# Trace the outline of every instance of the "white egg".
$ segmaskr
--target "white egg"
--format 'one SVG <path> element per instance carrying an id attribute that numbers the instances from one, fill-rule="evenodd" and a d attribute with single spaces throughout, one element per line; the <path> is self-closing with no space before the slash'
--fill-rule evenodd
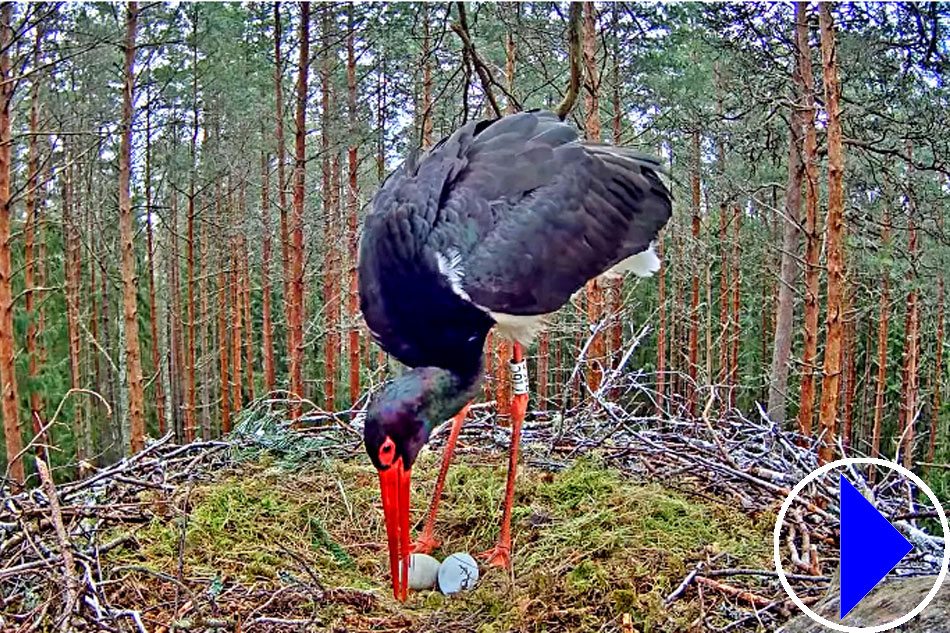
<path id="1" fill-rule="evenodd" d="M 410 555 L 408 575 L 408 585 L 411 590 L 422 590 L 434 588 L 437 580 L 440 567 L 439 561 L 435 558 L 426 554 L 415 553 Z"/>
<path id="2" fill-rule="evenodd" d="M 445 559 L 438 571 L 438 577 L 439 587 L 443 594 L 449 595 L 473 588 L 479 577 L 478 565 L 472 556 L 467 553 L 455 553 Z"/>

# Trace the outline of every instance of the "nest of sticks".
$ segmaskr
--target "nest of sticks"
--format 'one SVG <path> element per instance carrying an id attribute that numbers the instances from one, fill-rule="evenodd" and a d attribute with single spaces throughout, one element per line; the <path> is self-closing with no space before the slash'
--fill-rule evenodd
<path id="1" fill-rule="evenodd" d="M 137 530 L 156 523 L 176 525 L 194 504 L 187 490 L 219 479 L 264 456 L 286 471 L 339 461 L 361 464 L 354 477 L 369 477 L 362 460 L 359 415 L 311 413 L 293 429 L 285 420 L 285 401 L 261 400 L 244 411 L 236 431 L 226 438 L 176 446 L 169 435 L 150 443 L 145 450 L 77 481 L 55 485 L 44 462 L 36 460 L 41 486 L 0 499 L 0 629 L 15 631 L 58 630 L 158 631 L 181 630 L 312 630 L 332 623 L 336 630 L 395 629 L 444 630 L 450 620 L 458 630 L 490 630 L 491 609 L 427 609 L 428 601 L 407 610 L 390 599 L 384 572 L 374 587 L 331 586 L 314 563 L 288 547 L 284 552 L 289 571 L 279 572 L 280 586 L 217 575 L 191 578 L 184 560 L 186 527 L 181 526 L 176 567 L 162 570 L 114 554 L 138 548 Z M 751 420 L 734 411 L 712 420 L 709 404 L 699 419 L 660 418 L 633 412 L 605 397 L 605 393 L 593 393 L 581 409 L 531 412 L 522 432 L 523 462 L 528 472 L 558 475 L 590 456 L 634 482 L 650 482 L 697 502 L 764 519 L 768 528 L 793 486 L 818 466 L 816 446 L 772 423 L 763 413 Z M 680 602 L 696 603 L 689 625 L 696 630 L 739 631 L 776 626 L 792 614 L 792 605 L 770 565 L 735 566 L 736 556 L 704 547 L 682 563 L 683 574 L 664 588 L 661 610 L 675 611 Z M 835 583 L 838 529 L 837 472 L 810 484 L 794 503 L 782 531 L 781 553 L 787 577 L 805 603 L 817 602 Z M 849 477 L 916 547 L 895 571 L 902 576 L 937 574 L 941 562 L 944 540 L 934 534 L 936 513 L 911 483 L 891 473 L 879 473 L 873 484 L 868 472 L 851 469 Z M 503 454 L 511 436 L 488 403 L 475 406 L 460 438 L 460 460 Z M 645 624 L 628 610 L 596 610 L 600 631 L 682 630 L 658 616 Z M 367 545 L 374 562 L 354 565 L 369 576 L 384 569 L 385 561 L 376 544 L 338 542 L 343 558 Z M 435 432 L 431 444 L 440 449 L 448 430 L 445 426 Z M 551 521 L 535 512 L 523 519 L 527 526 Z M 537 582 L 521 592 L 539 591 Z M 523 618 L 517 630 L 531 629 Z M 503 590 L 517 593 L 517 584 Z M 149 584 L 150 600 L 142 593 Z"/>

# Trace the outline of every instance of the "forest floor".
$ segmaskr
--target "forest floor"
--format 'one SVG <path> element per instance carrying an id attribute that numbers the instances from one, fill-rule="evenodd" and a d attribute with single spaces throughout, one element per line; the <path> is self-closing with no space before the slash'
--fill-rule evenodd
<path id="1" fill-rule="evenodd" d="M 794 611 L 772 572 L 772 531 L 784 489 L 776 455 L 798 454 L 794 443 L 769 442 L 769 452 L 760 454 L 749 428 L 707 443 L 700 424 L 693 439 L 682 429 L 639 436 L 642 446 L 634 451 L 628 433 L 601 423 L 572 421 L 570 434 L 553 421 L 526 426 L 513 515 L 514 554 L 512 571 L 484 568 L 477 588 L 450 598 L 433 591 L 411 593 L 405 605 L 392 599 L 385 535 L 376 474 L 363 453 L 358 431 L 345 422 L 293 430 L 277 414 L 260 407 L 246 411 L 238 430 L 227 439 L 176 447 L 165 438 L 134 457 L 83 481 L 57 486 L 55 513 L 47 499 L 21 495 L 5 505 L 18 508 L 21 532 L 0 544 L 13 557 L 0 565 L 3 630 L 55 630 L 69 622 L 76 630 L 167 631 L 367 631 L 576 632 L 775 631 Z M 495 543 L 506 474 L 506 430 L 480 411 L 462 433 L 457 459 L 449 472 L 436 530 L 444 542 L 436 556 L 486 550 Z M 809 601 L 818 600 L 830 582 L 820 561 L 835 557 L 834 531 L 819 524 L 799 525 L 807 539 L 797 549 L 808 552 L 808 535 L 822 559 L 799 561 L 797 593 Z M 419 527 L 437 476 L 444 429 L 414 467 L 412 504 Z M 77 560 L 72 574 L 55 553 L 66 542 Z M 64 537 L 53 536 L 57 513 L 64 524 Z M 39 543 L 46 556 L 34 556 L 29 543 Z M 692 450 L 699 466 L 682 461 Z M 663 451 L 664 437 L 679 445 Z"/>

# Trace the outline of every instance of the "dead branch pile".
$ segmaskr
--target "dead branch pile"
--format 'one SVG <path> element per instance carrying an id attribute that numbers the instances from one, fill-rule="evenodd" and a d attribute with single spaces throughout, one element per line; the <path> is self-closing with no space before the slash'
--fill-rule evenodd
<path id="1" fill-rule="evenodd" d="M 780 507 L 797 483 L 818 467 L 818 440 L 779 427 L 760 409 L 758 419 L 750 419 L 734 409 L 713 420 L 710 413 L 717 398 L 713 387 L 699 419 L 684 419 L 668 413 L 662 416 L 636 414 L 643 409 L 643 395 L 652 396 L 634 374 L 625 374 L 606 372 L 604 384 L 580 407 L 559 412 L 537 411 L 522 432 L 525 459 L 534 466 L 556 470 L 589 453 L 629 474 L 708 501 L 729 504 L 738 512 L 766 516 L 773 523 Z M 843 474 L 914 544 L 915 550 L 901 561 L 892 573 L 903 577 L 939 574 L 944 552 L 944 540 L 934 507 L 914 483 L 895 471 L 878 469 L 876 478 L 863 466 L 831 471 L 807 486 L 795 500 L 784 521 L 780 550 L 784 573 L 797 594 L 807 605 L 818 601 L 837 581 L 839 521 L 839 474 Z M 708 630 L 740 630 L 744 627 L 787 618 L 795 607 L 781 586 L 775 569 L 735 569 L 721 555 L 699 561 L 667 599 L 670 604 L 688 591 L 713 592 L 728 598 L 731 611 L 730 625 L 723 627 L 705 623 Z M 491 414 L 485 414 L 463 428 L 461 443 L 476 451 L 487 445 L 508 446 L 509 430 L 496 424 Z M 628 400 L 637 403 L 626 407 L 623 398 L 605 397 L 618 389 L 642 396 Z M 840 455 L 851 457 L 866 456 L 838 445 Z M 442 428 L 437 444 L 447 430 Z"/>
<path id="2" fill-rule="evenodd" d="M 360 416 L 311 413 L 302 428 L 290 432 L 277 401 L 262 401 L 247 410 L 237 430 L 228 438 L 176 446 L 169 435 L 151 443 L 144 451 L 78 481 L 55 486 L 45 463 L 37 463 L 41 486 L 18 494 L 4 493 L 0 500 L 0 631 L 60 630 L 165 631 L 169 620 L 182 630 L 212 630 L 239 625 L 242 630 L 303 630 L 320 626 L 315 604 L 338 603 L 370 609 L 377 597 L 365 591 L 325 587 L 305 567 L 279 591 L 234 585 L 223 591 L 220 585 L 157 572 L 145 566 L 110 566 L 103 563 L 103 555 L 135 538 L 113 528 L 147 522 L 170 511 L 160 500 L 183 486 L 216 478 L 221 472 L 264 451 L 291 464 L 361 453 Z M 697 421 L 640 415 L 604 397 L 608 383 L 581 408 L 557 412 L 536 410 L 523 431 L 524 460 L 534 467 L 558 471 L 583 455 L 592 455 L 634 477 L 655 481 L 686 494 L 771 521 L 793 486 L 818 465 L 815 447 L 796 434 L 784 431 L 762 415 L 753 421 L 732 410 L 723 419 L 711 419 L 709 406 Z M 712 552 L 698 561 L 666 599 L 667 605 L 688 595 L 710 606 L 705 627 L 710 630 L 743 630 L 788 618 L 791 604 L 772 569 L 736 568 L 726 552 Z M 807 487 L 787 517 L 781 547 L 785 570 L 799 597 L 808 602 L 816 602 L 834 581 L 837 554 L 838 511 L 837 472 Z M 890 473 L 878 473 L 878 482 L 869 484 L 866 471 L 846 473 L 917 547 L 898 567 L 901 575 L 936 574 L 943 554 L 943 540 L 932 534 L 934 512 L 908 482 Z M 463 429 L 459 453 L 507 449 L 509 434 L 487 404 L 473 406 L 473 417 Z M 154 619 L 125 605 L 136 602 L 117 599 L 118 593 L 136 590 L 125 579 L 146 576 L 163 586 L 168 596 L 163 617 Z M 445 426 L 434 433 L 433 443 L 437 449 L 448 432 Z"/>
<path id="3" fill-rule="evenodd" d="M 164 586 L 168 596 L 167 612 L 173 614 L 177 630 L 212 630 L 235 627 L 234 613 L 242 613 L 243 629 L 268 630 L 291 626 L 309 628 L 320 624 L 314 613 L 301 613 L 302 605 L 334 602 L 367 609 L 376 598 L 369 592 L 323 587 L 317 578 L 302 574 L 277 591 L 232 585 L 225 593 L 220 586 L 203 584 L 199 587 L 180 573 L 176 577 L 137 565 L 110 566 L 102 560 L 110 550 L 133 546 L 134 535 L 114 528 L 145 523 L 172 511 L 162 499 L 190 484 L 214 479 L 220 472 L 263 451 L 296 460 L 352 453 L 355 445 L 343 426 L 325 427 L 295 434 L 273 433 L 274 427 L 283 425 L 281 414 L 261 403 L 246 412 L 238 429 L 225 440 L 200 441 L 180 446 L 173 443 L 171 433 L 148 445 L 143 451 L 78 481 L 55 485 L 45 462 L 36 460 L 41 486 L 18 494 L 3 493 L 0 518 L 0 631 L 50 630 L 166 631 L 165 627 L 138 610 L 112 606 L 136 586 L 127 579 L 144 576 Z"/>

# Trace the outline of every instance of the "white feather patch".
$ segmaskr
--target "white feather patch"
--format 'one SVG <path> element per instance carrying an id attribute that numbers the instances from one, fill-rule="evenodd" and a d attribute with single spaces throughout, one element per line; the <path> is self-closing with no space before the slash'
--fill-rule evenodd
<path id="1" fill-rule="evenodd" d="M 605 272 L 602 276 L 607 277 L 618 277 L 624 273 L 630 272 L 640 277 L 648 277 L 660 270 L 661 262 L 654 249 L 654 243 L 651 243 L 648 249 L 624 259 Z"/>
<path id="2" fill-rule="evenodd" d="M 446 254 L 439 252 L 436 253 L 436 258 L 440 274 L 442 274 L 448 281 L 452 290 L 459 296 L 468 302 L 472 300 L 462 286 L 464 275 L 464 271 L 461 265 L 461 255 L 456 249 L 449 249 Z"/>
<path id="3" fill-rule="evenodd" d="M 516 341 L 525 346 L 529 346 L 537 335 L 543 328 L 547 314 L 535 315 L 512 315 L 485 310 L 496 323 L 498 333 L 512 341 Z"/>

